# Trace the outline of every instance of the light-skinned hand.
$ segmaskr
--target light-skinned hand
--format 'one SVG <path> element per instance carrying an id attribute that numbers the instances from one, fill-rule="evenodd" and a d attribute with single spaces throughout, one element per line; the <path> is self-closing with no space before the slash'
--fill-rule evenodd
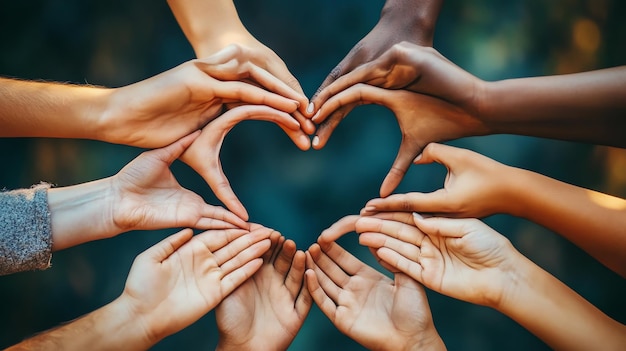
<path id="1" fill-rule="evenodd" d="M 130 313 L 135 316 L 134 321 L 144 327 L 146 337 L 154 343 L 190 325 L 215 307 L 227 296 L 256 272 L 262 265 L 261 257 L 270 247 L 270 229 L 259 228 L 250 232 L 239 229 L 232 229 L 208 231 L 194 236 L 191 230 L 184 230 L 167 238 L 138 256 L 132 266 L 121 299 L 125 301 Z"/>
<path id="2" fill-rule="evenodd" d="M 254 275 L 227 297 L 216 309 L 216 316 L 218 328 L 220 335 L 217 350 L 257 350 L 261 347 L 268 350 L 286 350 L 291 343 L 302 326 L 312 304 L 311 297 L 304 281 L 305 261 L 305 253 L 296 249 L 295 241 L 287 240 L 274 230 L 270 238 L 272 245 L 263 257 L 263 265 Z M 252 228 L 261 227 L 253 224 Z"/>
<path id="3" fill-rule="evenodd" d="M 307 263 L 306 280 L 313 299 L 323 312 L 340 331 L 370 350 L 445 350 L 445 346 L 435 329 L 424 289 L 419 283 L 402 273 L 396 273 L 393 280 L 365 264 L 334 242 L 319 242 L 311 246 L 307 252 Z M 355 220 L 359 217 L 350 217 L 352 226 L 348 225 L 348 220 L 344 221 L 343 227 L 347 232 L 354 231 Z"/>

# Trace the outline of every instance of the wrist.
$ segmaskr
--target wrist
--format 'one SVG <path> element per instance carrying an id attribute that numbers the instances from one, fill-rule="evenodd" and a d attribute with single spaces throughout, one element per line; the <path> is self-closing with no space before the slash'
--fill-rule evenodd
<path id="1" fill-rule="evenodd" d="M 515 249 L 511 245 L 512 251 L 507 255 L 508 259 L 508 264 L 504 262 L 497 267 L 501 270 L 502 276 L 500 280 L 499 290 L 495 294 L 491 294 L 491 298 L 486 306 L 490 307 L 501 312 L 508 310 L 510 305 L 516 303 L 519 295 L 528 293 L 528 287 L 533 284 L 532 275 L 533 264 L 524 256 Z"/>
<path id="2" fill-rule="evenodd" d="M 115 335 L 116 339 L 120 340 L 120 349 L 147 349 L 154 345 L 162 339 L 157 331 L 153 330 L 152 326 L 147 317 L 140 313 L 138 308 L 133 303 L 133 299 L 127 296 L 124 293 L 115 300 L 106 306 L 110 311 L 115 320 L 115 324 L 107 329 L 117 329 L 117 332 L 107 335 Z M 132 348 L 130 345 L 136 345 Z"/>
<path id="3" fill-rule="evenodd" d="M 399 350 L 412 351 L 441 351 L 446 350 L 446 346 L 440 336 L 436 330 L 433 325 L 431 329 L 419 335 L 419 338 L 415 337 L 411 338 L 407 344 Z"/>
<path id="4" fill-rule="evenodd" d="M 52 244 L 53 252 L 91 241 L 107 238 L 117 234 L 113 224 L 111 211 L 113 197 L 111 189 L 111 177 L 69 187 L 53 188 L 48 191 L 48 202 L 51 214 Z"/>
<path id="5" fill-rule="evenodd" d="M 218 351 L 250 351 L 254 350 L 258 348 L 248 346 L 247 343 L 237 342 L 230 342 L 226 340 L 220 334 L 220 337 L 218 343 L 215 350 Z"/>
<path id="6" fill-rule="evenodd" d="M 442 2 L 441 0 L 424 0 L 420 1 L 412 0 L 387 0 L 381 11 L 380 22 L 388 24 L 394 27 L 401 27 L 410 31 L 414 39 L 414 43 L 424 46 L 432 46 L 435 27 L 440 10 Z"/>

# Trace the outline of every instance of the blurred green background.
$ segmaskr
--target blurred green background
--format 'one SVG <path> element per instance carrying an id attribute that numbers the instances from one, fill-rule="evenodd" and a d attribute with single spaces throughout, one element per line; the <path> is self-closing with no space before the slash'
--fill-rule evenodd
<path id="1" fill-rule="evenodd" d="M 379 186 L 394 158 L 401 137 L 393 114 L 381 107 L 365 106 L 357 108 L 339 127 L 324 150 L 304 153 L 296 149 L 277 126 L 261 122 L 243 122 L 230 133 L 223 147 L 222 162 L 233 187 L 248 210 L 252 220 L 277 229 L 304 249 L 314 242 L 319 233 L 343 215 L 356 213 L 367 200 L 377 196 Z M 164 1 L 132 0 L 37 0 L 25 2 L 0 0 L 0 76 L 96 84 L 114 87 L 139 81 L 193 58 L 193 52 Z M 434 47 L 462 67 L 485 80 L 575 72 L 618 65 L 626 63 L 626 2 L 615 0 L 510 0 L 446 0 L 437 25 Z M 109 302 L 119 295 L 134 257 L 176 229 L 152 232 L 135 232 L 55 253 L 50 270 L 0 277 L 0 347 L 6 347 L 35 333 L 83 315 Z M 236 0 L 242 20 L 254 36 L 279 53 L 299 81 L 310 97 L 327 74 L 376 22 L 384 1 L 341 0 L 279 1 Z M 626 153 L 622 150 L 567 142 L 502 135 L 458 140 L 450 144 L 469 148 L 511 165 L 527 168 L 570 183 L 626 197 Z M 62 186 L 89 181 L 114 174 L 143 150 L 93 141 L 9 138 L 0 140 L 0 186 L 10 189 L 26 187 L 43 180 Z M 614 318 L 626 323 L 626 282 L 556 234 L 524 220 L 498 215 L 485 221 L 510 239 L 520 251 Z M 546 345 L 511 320 L 493 310 L 460 302 L 428 291 L 436 327 L 450 350 L 547 350 Z M 291 350 L 359 350 L 363 348 L 337 331 L 315 305 Z M 156 345 L 155 350 L 213 349 L 218 339 L 212 314 Z M 443 184 L 446 169 L 436 166 L 412 167 L 397 192 L 432 191 Z M 172 169 L 181 183 L 214 204 L 218 202 L 202 179 L 184 164 L 176 163 Z M 353 233 L 340 242 L 366 262 L 376 265 Z"/>

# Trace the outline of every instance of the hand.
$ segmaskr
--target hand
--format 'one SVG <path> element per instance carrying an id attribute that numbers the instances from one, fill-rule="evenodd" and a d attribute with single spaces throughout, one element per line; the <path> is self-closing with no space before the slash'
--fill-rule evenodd
<path id="1" fill-rule="evenodd" d="M 369 201 L 361 212 L 361 215 L 370 215 L 380 212 L 390 212 L 403 211 L 425 213 L 450 217 L 466 217 L 481 218 L 497 213 L 512 213 L 509 209 L 516 197 L 511 188 L 510 183 L 516 181 L 515 174 L 512 168 L 474 152 L 441 144 L 430 143 L 423 151 L 421 155 L 415 160 L 414 164 L 429 164 L 435 162 L 439 163 L 446 167 L 448 172 L 443 188 L 431 193 L 419 193 L 395 194 L 383 199 L 374 199 Z"/>
<path id="2" fill-rule="evenodd" d="M 208 231 L 194 236 L 191 230 L 184 230 L 165 239 L 138 256 L 132 266 L 121 299 L 126 302 L 130 312 L 136 316 L 135 323 L 145 326 L 146 336 L 153 344 L 193 323 L 219 304 L 228 295 L 257 271 L 263 262 L 260 258 L 269 248 L 270 244 L 269 238 L 271 230 L 259 227 L 251 232 L 239 229 Z"/>
<path id="3" fill-rule="evenodd" d="M 431 313 L 423 287 L 403 273 L 395 274 L 394 281 L 361 262 L 334 242 L 313 244 L 307 252 L 307 264 L 306 279 L 312 298 L 324 313 L 339 330 L 370 350 L 446 349 L 434 326 Z M 345 226 L 346 231 L 350 226 Z"/>
<path id="4" fill-rule="evenodd" d="M 218 198 L 234 213 L 244 220 L 248 219 L 247 212 L 232 190 L 228 181 L 222 170 L 219 155 L 223 141 L 227 133 L 239 122 L 250 119 L 271 121 L 279 125 L 296 144 L 303 148 L 309 143 L 309 139 L 300 128 L 299 124 L 286 113 L 264 106 L 245 105 L 231 109 L 204 127 L 201 134 L 183 154 L 180 159 L 190 166 L 203 177 Z"/>
<path id="5" fill-rule="evenodd" d="M 321 108 L 312 121 L 317 122 L 325 117 L 331 112 L 337 110 L 324 124 L 320 125 L 316 136 L 313 141 L 313 147 L 319 149 L 323 147 L 338 124 L 345 116 L 345 107 L 372 103 L 382 105 L 392 110 L 398 121 L 402 137 L 398 154 L 388 174 L 382 184 L 380 191 L 381 197 L 386 197 L 394 190 L 401 181 L 411 163 L 427 144 L 434 141 L 445 141 L 471 135 L 480 135 L 486 132 L 477 119 L 466 111 L 441 99 L 414 93 L 404 90 L 388 90 L 364 84 L 358 84 L 330 98 Z"/>
<path id="6" fill-rule="evenodd" d="M 322 83 L 312 100 L 311 107 L 321 106 L 328 97 L 326 91 L 328 86 L 333 86 L 335 81 L 339 80 L 346 75 L 351 76 L 350 72 L 363 66 L 369 66 L 374 62 L 379 62 L 381 55 L 385 56 L 387 51 L 396 44 L 403 42 L 408 42 L 426 46 L 432 46 L 433 42 L 434 28 L 443 0 L 403 0 L 399 1 L 387 1 L 381 13 L 380 19 L 374 28 L 354 46 L 344 59 L 335 67 Z M 314 108 L 310 108 L 308 112 L 313 113 Z M 345 86 L 342 90 L 349 86 Z"/>
<path id="7" fill-rule="evenodd" d="M 361 233 L 359 241 L 361 244 L 377 250 L 378 258 L 423 284 L 427 287 L 442 294 L 468 302 L 493 307 L 497 307 L 507 292 L 508 283 L 515 274 L 518 259 L 521 255 L 515 250 L 509 240 L 478 220 L 474 219 L 423 218 L 415 213 L 413 224 L 368 217 L 362 217 L 356 226 Z"/>
<path id="8" fill-rule="evenodd" d="M 114 195 L 108 212 L 112 213 L 112 223 L 115 227 L 110 233 L 118 233 L 134 230 L 145 230 L 178 227 L 191 227 L 199 229 L 208 229 L 247 228 L 248 224 L 234 214 L 220 207 L 212 206 L 208 204 L 198 195 L 182 187 L 174 177 L 169 168 L 173 161 L 181 155 L 198 136 L 201 132 L 196 132 L 166 147 L 145 152 L 132 161 L 117 174 L 111 178 L 111 185 Z"/>
<path id="9" fill-rule="evenodd" d="M 232 349 L 239 350 L 256 350 L 261 345 L 268 350 L 286 350 L 293 340 L 303 324 L 312 304 L 308 290 L 304 284 L 305 256 L 304 252 L 296 250 L 296 244 L 291 240 L 287 240 L 277 232 L 273 232 L 270 238 L 273 246 L 263 255 L 263 265 L 254 275 L 227 297 L 216 309 L 216 318 L 220 335 L 217 350 L 224 350 Z"/>
<path id="10" fill-rule="evenodd" d="M 202 60 L 192 60 L 149 79 L 125 87 L 114 89 L 109 92 L 100 122 L 102 134 L 96 139 L 139 147 L 152 148 L 165 146 L 203 127 L 210 121 L 221 114 L 226 103 L 243 103 L 265 105 L 291 114 L 297 109 L 299 102 L 277 94 L 285 92 L 284 85 L 277 79 L 261 72 L 254 65 L 247 65 L 238 75 L 248 74 L 258 78 L 265 87 L 273 92 L 239 81 L 222 81 L 211 76 L 211 72 L 215 69 L 215 59 L 208 64 Z"/>
<path id="11" fill-rule="evenodd" d="M 315 106 L 321 107 L 328 99 L 354 85 L 361 83 L 394 90 L 403 89 L 440 98 L 448 102 L 468 110 L 472 114 L 477 114 L 480 109 L 478 104 L 485 82 L 479 79 L 457 66 L 431 47 L 426 47 L 407 42 L 397 42 L 376 59 L 362 65 L 338 79 L 316 94 L 312 100 Z M 317 121 L 321 122 L 324 117 L 316 117 Z"/>
<path id="12" fill-rule="evenodd" d="M 303 131 L 308 134 L 313 134 L 316 128 L 312 121 L 303 115 L 308 105 L 308 100 L 295 77 L 293 77 L 281 59 L 272 51 L 252 37 L 253 43 L 233 43 L 202 61 L 213 65 L 210 71 L 212 76 L 221 80 L 239 80 L 258 85 L 283 96 L 298 102 L 300 110 L 293 111 L 292 115 L 300 124 Z"/>

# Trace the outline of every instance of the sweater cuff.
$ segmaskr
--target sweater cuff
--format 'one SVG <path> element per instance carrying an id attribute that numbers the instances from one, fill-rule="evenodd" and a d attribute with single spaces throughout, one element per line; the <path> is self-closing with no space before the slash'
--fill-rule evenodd
<path id="1" fill-rule="evenodd" d="M 47 191 L 51 186 L 46 183 L 42 183 L 29 189 L 24 189 L 0 192 L 0 275 L 4 275 L 24 271 L 50 268 L 52 242 L 51 235 L 51 217 L 47 199 Z"/>

